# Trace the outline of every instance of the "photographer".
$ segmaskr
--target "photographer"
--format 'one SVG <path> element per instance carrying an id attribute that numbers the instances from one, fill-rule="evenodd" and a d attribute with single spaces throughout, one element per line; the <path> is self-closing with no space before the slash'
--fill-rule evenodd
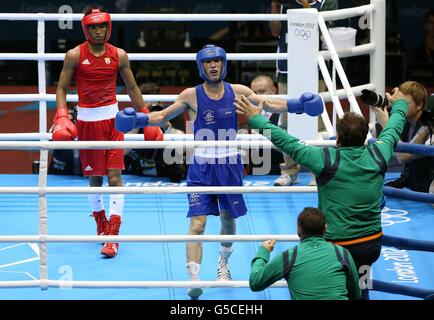
<path id="1" fill-rule="evenodd" d="M 399 86 L 399 90 L 408 98 L 409 104 L 409 109 L 403 131 L 400 138 L 400 141 L 417 144 L 432 144 L 432 130 L 434 103 L 434 98 L 430 97 L 427 103 L 427 90 L 421 83 L 414 81 L 406 81 Z M 423 192 L 429 192 L 429 187 L 434 178 L 434 158 L 429 156 L 423 156 L 405 153 L 396 153 L 396 157 L 400 163 L 404 164 L 404 169 L 398 179 L 386 183 L 386 186 L 398 188 L 402 188 L 406 187 L 414 191 Z M 362 101 L 374 106 L 373 110 L 377 117 L 378 123 L 384 128 L 389 119 L 389 115 L 387 107 L 388 101 L 382 97 L 374 93 L 367 90 L 363 90 Z"/>

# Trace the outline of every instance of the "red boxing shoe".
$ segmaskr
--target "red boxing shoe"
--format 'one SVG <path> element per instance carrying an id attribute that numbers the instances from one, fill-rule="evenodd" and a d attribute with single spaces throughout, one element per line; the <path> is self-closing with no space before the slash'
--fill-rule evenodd
<path id="1" fill-rule="evenodd" d="M 105 255 L 106 257 L 111 258 L 115 257 L 117 255 L 119 243 L 105 243 L 103 249 L 101 250 L 101 254 Z"/>
<path id="2" fill-rule="evenodd" d="M 109 222 L 108 221 L 105 214 L 105 210 L 104 209 L 102 210 L 97 212 L 93 212 L 92 215 L 95 219 L 95 221 L 97 225 L 97 235 L 101 236 L 102 235 L 107 235 L 108 233 Z"/>
<path id="3" fill-rule="evenodd" d="M 119 235 L 119 231 L 121 223 L 121 216 L 117 215 L 111 215 L 110 218 L 108 230 L 108 234 L 106 235 Z M 115 257 L 117 255 L 119 243 L 112 243 L 108 242 L 110 243 L 106 243 L 101 251 L 101 254 L 111 258 Z"/>

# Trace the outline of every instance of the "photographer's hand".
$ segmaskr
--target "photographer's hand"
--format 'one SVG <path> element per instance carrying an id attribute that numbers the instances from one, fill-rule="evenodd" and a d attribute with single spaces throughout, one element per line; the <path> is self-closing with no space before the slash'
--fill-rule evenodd
<path id="1" fill-rule="evenodd" d="M 391 95 L 388 93 L 385 94 L 387 98 L 391 105 L 393 105 L 393 103 L 399 99 L 401 99 L 406 100 L 409 104 L 409 98 L 400 91 L 399 92 L 399 88 L 395 87 L 393 90 L 393 95 Z"/>
<path id="2" fill-rule="evenodd" d="M 384 128 L 389 119 L 389 116 L 388 109 L 383 107 L 379 107 L 371 106 L 372 109 L 376 116 L 376 118 L 379 124 Z"/>

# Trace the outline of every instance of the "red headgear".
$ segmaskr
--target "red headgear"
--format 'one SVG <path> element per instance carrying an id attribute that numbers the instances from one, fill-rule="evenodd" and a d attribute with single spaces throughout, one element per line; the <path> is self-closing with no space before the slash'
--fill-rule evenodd
<path id="1" fill-rule="evenodd" d="M 83 17 L 81 21 L 82 27 L 87 41 L 92 42 L 90 43 L 95 44 L 89 33 L 88 28 L 88 26 L 93 25 L 105 23 L 107 23 L 107 32 L 105 40 L 106 43 L 109 39 L 111 34 L 111 26 L 112 28 L 111 19 L 109 13 L 105 12 L 102 12 L 98 9 L 92 9 L 91 13 Z"/>

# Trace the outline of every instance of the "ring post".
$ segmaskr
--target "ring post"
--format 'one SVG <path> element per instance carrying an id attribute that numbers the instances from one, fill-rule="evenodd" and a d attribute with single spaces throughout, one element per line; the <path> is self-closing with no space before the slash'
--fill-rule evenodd
<path id="1" fill-rule="evenodd" d="M 40 188 L 38 201 L 39 209 L 39 232 L 41 237 L 48 235 L 47 218 L 47 196 L 43 188 L 47 186 L 48 149 L 41 149 L 40 152 L 39 180 L 38 185 Z M 47 264 L 47 244 L 44 242 L 39 243 L 40 253 L 40 286 L 41 290 L 47 290 L 48 269 Z M 40 140 L 47 140 L 46 136 L 47 128 L 47 104 L 45 100 L 41 99 L 39 102 L 39 122 Z M 43 13 L 38 13 L 39 18 L 37 24 L 37 48 L 38 54 L 44 54 L 45 50 L 45 22 Z M 38 60 L 38 84 L 39 94 L 46 95 L 46 83 L 45 60 L 42 58 Z"/>
<path id="2" fill-rule="evenodd" d="M 318 10 L 314 9 L 291 9 L 287 11 L 287 20 L 288 32 L 286 35 L 287 47 L 287 86 L 288 98 L 298 98 L 305 92 L 309 92 L 318 93 L 318 67 L 317 63 L 319 51 Z M 317 117 L 311 117 L 305 114 L 300 115 L 288 113 L 288 122 L 287 124 L 288 132 L 304 140 L 313 139 L 317 139 L 318 125 Z"/>
<path id="3" fill-rule="evenodd" d="M 370 83 L 373 83 L 375 87 L 375 91 L 383 95 L 385 91 L 385 73 L 386 63 L 385 59 L 386 31 L 386 11 L 385 0 L 371 0 L 371 2 L 374 6 L 374 10 L 371 12 L 371 16 L 368 20 L 368 28 L 370 28 L 370 36 L 375 47 L 375 49 L 370 55 Z M 375 113 L 370 109 L 370 123 L 375 123 Z"/>

